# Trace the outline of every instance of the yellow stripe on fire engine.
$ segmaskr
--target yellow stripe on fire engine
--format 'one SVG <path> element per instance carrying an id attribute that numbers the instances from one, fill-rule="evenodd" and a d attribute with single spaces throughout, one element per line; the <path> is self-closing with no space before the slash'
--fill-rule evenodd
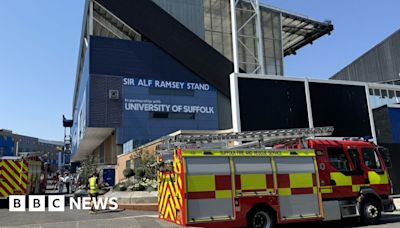
<path id="1" fill-rule="evenodd" d="M 170 197 L 170 192 L 168 188 L 166 189 L 168 189 L 165 194 L 164 196 L 164 200 L 162 205 L 162 209 L 161 213 L 165 216 L 166 214 L 165 212 L 167 203 L 169 199 L 171 196 Z"/>
<path id="2" fill-rule="evenodd" d="M 7 173 L 3 172 L 2 174 L 4 178 L 8 180 L 10 184 L 14 185 L 11 187 L 14 187 L 14 190 L 18 190 L 22 191 L 23 189 L 20 188 L 18 184 L 14 181 L 14 179 L 10 177 Z M 26 186 L 25 187 L 26 189 Z"/>
<path id="3" fill-rule="evenodd" d="M 368 177 L 371 185 L 380 184 L 389 184 L 389 180 L 387 172 L 385 170 L 384 174 L 378 174 L 377 172 L 373 171 L 369 171 L 368 173 Z"/>
<path id="4" fill-rule="evenodd" d="M 3 181 L 2 184 L 2 186 L 6 189 L 8 189 L 6 190 L 12 194 L 14 193 L 14 189 L 13 191 L 12 186 L 8 186 L 10 185 L 8 184 L 7 183 Z"/>
<path id="5" fill-rule="evenodd" d="M 293 188 L 309 188 L 313 187 L 313 179 L 312 173 L 291 173 L 289 174 L 290 182 L 290 187 Z"/>
<path id="6" fill-rule="evenodd" d="M 347 176 L 340 172 L 331 172 L 330 174 L 331 180 L 334 180 L 336 184 L 336 186 L 351 186 L 352 184 L 352 178 L 351 176 Z"/>
<path id="7" fill-rule="evenodd" d="M 10 162 L 8 163 L 4 163 L 7 164 L 11 164 L 16 171 L 20 173 L 22 172 L 25 166 L 23 162 L 21 160 L 21 164 L 16 164 L 15 161 L 11 160 L 7 160 Z M 8 166 L 6 165 L 5 165 L 6 167 Z"/>
<path id="8" fill-rule="evenodd" d="M 168 185 L 164 180 L 160 182 L 161 184 L 161 186 L 159 186 L 160 192 L 161 197 L 159 203 L 160 207 L 160 211 L 163 212 L 164 206 L 164 201 L 166 201 L 166 190 L 168 186 Z M 164 174 L 163 177 L 161 178 L 164 178 Z M 165 177 L 166 179 L 166 174 Z"/>
<path id="9" fill-rule="evenodd" d="M 360 184 L 356 185 L 352 185 L 352 191 L 355 192 L 359 192 L 361 188 L 361 187 L 368 186 L 370 185 L 368 184 Z"/>
<path id="10" fill-rule="evenodd" d="M 0 184 L 0 196 L 2 196 L 6 198 L 8 198 L 8 196 L 9 196 L 7 192 L 3 190 L 2 184 Z"/>
<path id="11" fill-rule="evenodd" d="M 251 151 L 247 150 L 183 150 L 182 152 L 182 156 L 192 156 L 196 157 L 207 156 L 277 156 L 279 157 L 298 156 L 305 157 L 303 156 L 312 157 L 316 156 L 314 150 L 274 150 L 270 149 L 272 150 L 255 150 Z"/>
<path id="12" fill-rule="evenodd" d="M 281 196 L 290 196 L 291 194 L 291 188 L 278 188 L 278 194 Z"/>
<path id="13" fill-rule="evenodd" d="M 220 199 L 232 198 L 232 191 L 230 190 L 218 190 L 216 191 L 215 192 L 215 198 Z"/>
<path id="14" fill-rule="evenodd" d="M 188 188 L 187 192 L 199 192 L 210 191 L 214 191 L 216 190 L 215 185 L 215 177 L 212 175 L 205 175 L 197 176 L 193 175 L 195 176 L 189 176 L 187 177 L 188 185 L 187 183 Z"/>
<path id="15" fill-rule="evenodd" d="M 333 193 L 333 189 L 332 186 L 320 186 L 320 190 L 322 194 L 331 193 Z"/>
<path id="16" fill-rule="evenodd" d="M 241 186 L 241 190 L 254 190 L 265 189 L 265 191 L 267 187 L 266 178 L 265 174 L 241 174 L 240 176 Z"/>
<path id="17" fill-rule="evenodd" d="M 26 177 L 24 178 L 27 179 L 27 175 L 22 173 L 16 173 L 6 164 L 8 163 L 4 163 L 2 167 L 8 171 L 12 176 L 10 176 L 3 172 L 3 175 L 7 175 L 8 176 L 6 177 L 12 178 L 17 181 L 18 180 L 19 180 L 18 183 L 20 183 L 25 189 L 27 185 L 22 179 L 22 177 Z M 13 180 L 12 182 L 10 181 L 14 186 L 15 182 Z M 12 164 L 14 163 L 12 162 L 11 162 Z"/>

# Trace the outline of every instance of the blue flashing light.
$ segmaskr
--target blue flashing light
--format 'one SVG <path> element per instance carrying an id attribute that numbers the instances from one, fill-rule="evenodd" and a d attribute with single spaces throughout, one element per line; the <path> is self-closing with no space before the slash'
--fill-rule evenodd
<path id="1" fill-rule="evenodd" d="M 364 141 L 368 141 L 373 139 L 373 137 L 371 136 L 366 136 L 362 137 L 364 139 Z"/>

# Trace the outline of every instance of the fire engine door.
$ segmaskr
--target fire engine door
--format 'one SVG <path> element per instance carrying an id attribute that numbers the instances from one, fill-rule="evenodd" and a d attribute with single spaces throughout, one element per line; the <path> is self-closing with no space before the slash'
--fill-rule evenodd
<path id="1" fill-rule="evenodd" d="M 363 159 L 363 164 L 365 168 L 367 171 L 365 175 L 365 179 L 369 181 L 370 186 L 377 192 L 379 193 L 386 194 L 385 190 L 389 192 L 389 179 L 388 174 L 384 169 L 382 162 L 383 163 L 378 154 L 375 150 L 374 148 L 363 148 L 362 147 L 361 152 Z"/>
<path id="2" fill-rule="evenodd" d="M 321 198 L 320 194 L 318 193 L 316 175 L 316 169 L 314 161 L 315 157 L 279 157 L 275 159 L 277 171 L 278 188 L 280 211 L 280 216 L 282 220 L 289 219 L 309 217 L 321 217 L 321 212 L 320 208 Z"/>
<path id="3" fill-rule="evenodd" d="M 348 148 L 347 151 L 349 155 L 351 162 L 352 167 L 351 168 L 352 171 L 348 173 L 351 175 L 352 181 L 352 191 L 358 193 L 362 187 L 370 183 L 369 182 L 369 181 L 364 178 L 365 173 L 362 171 L 361 164 L 361 160 L 357 148 Z"/>
<path id="4" fill-rule="evenodd" d="M 233 202 L 232 181 L 229 157 L 186 157 L 186 174 L 187 204 L 187 222 L 203 221 L 230 219 L 234 218 L 233 209 Z"/>
<path id="5" fill-rule="evenodd" d="M 234 162 L 236 193 L 237 196 L 250 195 L 268 194 L 272 194 L 274 190 L 273 175 L 272 170 L 271 159 L 268 157 L 235 157 Z"/>

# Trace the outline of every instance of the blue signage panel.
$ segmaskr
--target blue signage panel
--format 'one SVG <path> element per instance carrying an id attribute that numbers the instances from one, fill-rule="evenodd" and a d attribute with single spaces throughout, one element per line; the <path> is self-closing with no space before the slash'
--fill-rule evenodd
<path id="1" fill-rule="evenodd" d="M 14 154 L 14 145 L 15 147 L 14 139 L 12 137 L 8 136 L 1 136 L 0 134 L 0 157 L 3 156 L 13 156 Z"/>
<path id="2" fill-rule="evenodd" d="M 133 139 L 138 144 L 142 144 L 178 130 L 195 130 L 199 129 L 210 130 L 218 129 L 217 100 L 217 93 L 216 89 L 206 83 L 179 81 L 159 80 L 155 79 L 131 78 L 126 78 L 123 78 L 123 139 L 124 142 Z"/>
<path id="3" fill-rule="evenodd" d="M 120 93 L 122 116 L 121 126 L 116 130 L 117 144 L 122 144 L 132 139 L 135 146 L 158 138 L 175 131 L 183 129 L 198 130 L 218 130 L 217 93 L 215 88 L 195 74 L 190 70 L 151 42 L 140 42 L 92 36 L 90 40 L 90 75 L 92 79 L 98 77 L 120 77 L 122 88 Z M 87 92 L 90 101 L 97 96 L 92 87 Z M 107 108 L 108 117 L 112 117 L 113 108 Z M 88 127 L 95 121 L 89 116 Z M 110 86 L 110 80 L 104 80 L 106 82 L 105 88 Z M 88 112 L 94 112 L 89 106 Z"/>

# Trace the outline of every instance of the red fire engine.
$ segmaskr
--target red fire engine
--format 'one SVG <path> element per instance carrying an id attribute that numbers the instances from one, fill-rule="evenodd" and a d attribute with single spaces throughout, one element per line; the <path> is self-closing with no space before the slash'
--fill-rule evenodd
<path id="1" fill-rule="evenodd" d="M 21 153 L 21 156 L 6 156 L 0 157 L 0 199 L 7 198 L 11 195 L 19 195 L 40 194 L 45 193 L 46 188 L 47 176 L 47 169 L 44 163 L 42 162 L 37 154 L 33 153 L 25 152 L 27 153 Z"/>
<path id="2" fill-rule="evenodd" d="M 160 161 L 158 178 L 159 184 L 159 217 L 181 225 L 205 227 L 265 227 L 270 228 L 277 224 L 301 222 L 338 220 L 350 217 L 359 217 L 364 224 L 374 224 L 378 222 L 383 211 L 389 212 L 395 209 L 391 197 L 391 184 L 387 169 L 377 146 L 370 142 L 349 140 L 315 139 L 316 136 L 329 136 L 334 129 L 330 127 L 324 128 L 278 130 L 268 131 L 215 134 L 204 134 L 200 132 L 190 135 L 177 135 L 166 137 L 163 144 L 159 146 Z"/>

